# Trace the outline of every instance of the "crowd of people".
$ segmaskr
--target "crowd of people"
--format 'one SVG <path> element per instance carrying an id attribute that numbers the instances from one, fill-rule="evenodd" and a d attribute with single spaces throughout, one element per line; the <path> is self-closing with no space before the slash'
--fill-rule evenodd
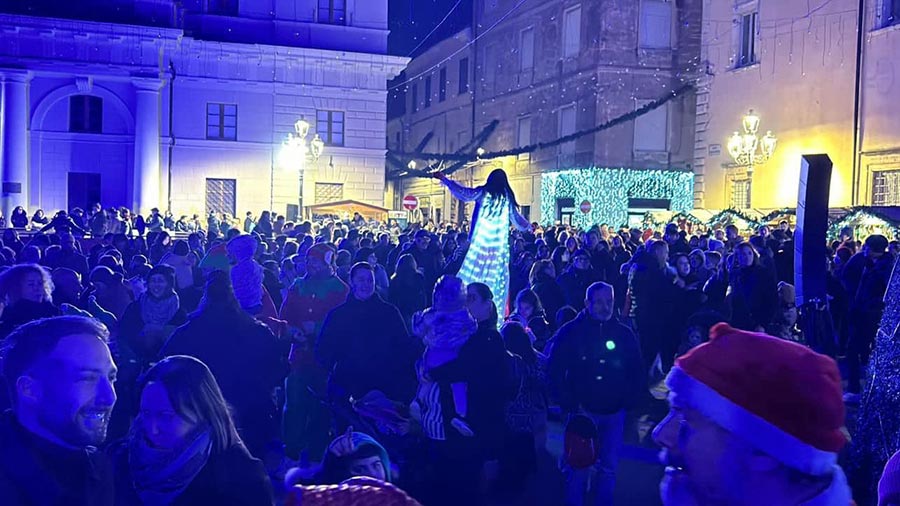
<path id="1" fill-rule="evenodd" d="M 509 298 L 502 300 L 484 283 L 463 283 L 457 276 L 469 246 L 468 233 L 453 227 L 400 229 L 362 220 L 291 223 L 267 211 L 247 215 L 242 227 L 213 213 L 206 224 L 154 210 L 147 218 L 96 205 L 87 213 L 77 210 L 36 221 L 32 234 L 5 228 L 0 247 L 0 341 L 3 345 L 1 406 L 9 406 L 0 423 L 0 504 L 312 504 L 319 486 L 338 485 L 360 475 L 393 485 L 383 490 L 425 505 L 613 504 L 620 451 L 630 429 L 627 415 L 654 401 L 650 390 L 668 392 L 671 411 L 652 433 L 669 467 L 661 489 L 664 505 L 850 504 L 850 492 L 836 458 L 844 443 L 844 402 L 856 402 L 900 244 L 875 234 L 859 245 L 847 235 L 829 246 L 827 279 L 836 355 L 847 359 L 846 393 L 835 361 L 808 348 L 795 303 L 792 231 L 788 223 L 761 227 L 746 238 L 736 226 L 694 235 L 670 223 L 662 233 L 597 226 L 585 231 L 559 225 L 510 232 Z M 548 429 L 554 419 L 565 427 L 563 453 L 549 471 Z M 27 227 L 27 215 L 19 208 L 9 218 L 15 228 Z"/>

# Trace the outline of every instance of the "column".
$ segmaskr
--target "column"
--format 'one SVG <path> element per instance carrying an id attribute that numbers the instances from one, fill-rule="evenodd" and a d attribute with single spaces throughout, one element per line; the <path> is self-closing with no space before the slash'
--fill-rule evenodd
<path id="1" fill-rule="evenodd" d="M 23 206 L 28 212 L 28 88 L 31 77 L 30 72 L 22 70 L 0 69 L 0 82 L 2 82 L 2 116 L 0 122 L 0 169 L 2 184 L 0 191 L 0 208 L 7 221 L 16 206 Z"/>
<path id="2" fill-rule="evenodd" d="M 134 138 L 133 211 L 145 215 L 149 214 L 151 208 L 160 207 L 160 126 L 161 122 L 160 113 L 160 89 L 163 83 L 159 79 L 147 78 L 136 78 L 132 80 L 136 91 L 135 133 Z"/>

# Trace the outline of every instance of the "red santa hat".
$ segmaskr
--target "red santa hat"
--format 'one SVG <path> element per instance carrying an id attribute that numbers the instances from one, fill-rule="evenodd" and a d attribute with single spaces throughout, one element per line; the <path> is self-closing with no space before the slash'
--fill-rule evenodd
<path id="1" fill-rule="evenodd" d="M 837 452 L 848 442 L 843 420 L 845 416 L 840 376 L 836 362 L 801 345 L 762 334 L 737 330 L 721 322 L 711 329 L 709 342 L 695 348 L 677 361 L 666 381 L 675 403 L 698 411 L 716 424 L 791 468 L 812 476 L 831 475 L 837 460 Z"/>

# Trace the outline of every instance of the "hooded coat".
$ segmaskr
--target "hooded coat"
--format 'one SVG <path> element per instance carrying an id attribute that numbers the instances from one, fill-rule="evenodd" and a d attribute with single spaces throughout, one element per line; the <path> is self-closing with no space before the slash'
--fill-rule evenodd
<path id="1" fill-rule="evenodd" d="M 235 295 L 242 308 L 246 310 L 257 309 L 262 305 L 264 273 L 263 268 L 254 258 L 258 244 L 256 239 L 251 235 L 240 235 L 231 240 L 227 246 L 228 253 L 234 259 L 235 263 L 231 269 L 230 273 Z"/>

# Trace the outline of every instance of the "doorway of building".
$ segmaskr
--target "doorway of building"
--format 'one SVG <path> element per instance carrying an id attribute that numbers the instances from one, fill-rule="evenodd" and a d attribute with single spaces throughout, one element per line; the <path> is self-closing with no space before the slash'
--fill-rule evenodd
<path id="1" fill-rule="evenodd" d="M 67 201 L 68 211 L 78 207 L 85 211 L 89 210 L 93 204 L 101 202 L 101 175 L 97 173 L 91 173 L 69 172 L 67 182 Z"/>

